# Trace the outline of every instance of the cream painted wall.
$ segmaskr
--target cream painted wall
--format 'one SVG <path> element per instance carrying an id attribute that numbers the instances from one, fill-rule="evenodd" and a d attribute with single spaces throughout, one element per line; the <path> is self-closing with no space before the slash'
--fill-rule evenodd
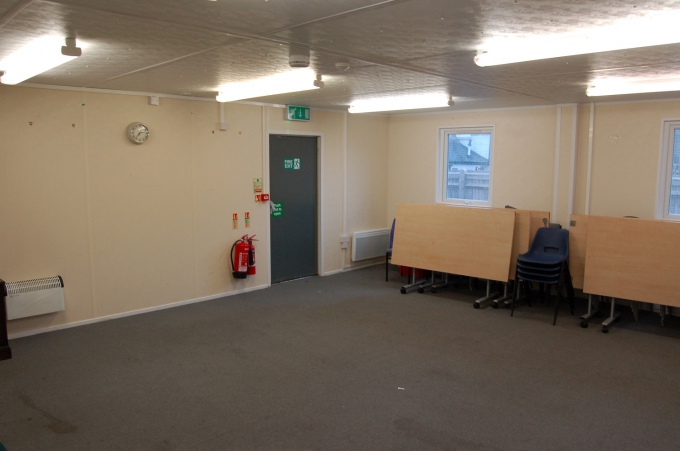
<path id="1" fill-rule="evenodd" d="M 499 207 L 508 204 L 521 208 L 552 210 L 557 122 L 557 107 L 487 111 L 465 113 L 399 116 L 391 117 L 389 123 L 389 173 L 388 216 L 394 213 L 397 203 L 434 203 L 436 198 L 437 128 L 447 126 L 494 125 L 496 131 L 494 149 L 494 183 L 493 206 Z M 663 119 L 680 119 L 680 101 L 659 101 L 661 102 L 593 103 L 593 145 L 590 181 L 589 213 L 594 215 L 654 217 L 658 178 L 661 132 Z M 569 196 L 573 195 L 573 213 L 586 213 L 588 177 L 591 104 L 562 106 L 559 141 L 560 153 L 557 187 L 557 217 L 552 220 L 566 226 L 569 219 Z M 571 168 L 574 148 L 576 152 L 574 173 Z M 571 190 L 572 174 L 574 179 L 573 194 Z"/>
<path id="2" fill-rule="evenodd" d="M 263 177 L 266 130 L 323 133 L 324 272 L 341 270 L 345 263 L 339 240 L 343 230 L 344 155 L 345 137 L 345 114 L 314 110 L 311 123 L 302 124 L 284 121 L 281 108 L 225 104 L 226 133 L 218 130 L 219 108 L 218 103 L 162 98 L 160 107 L 149 106 L 145 96 L 137 96 L 0 86 L 0 203 L 6 211 L 0 218 L 0 276 L 9 282 L 59 274 L 65 281 L 66 311 L 8 322 L 10 334 L 20 334 L 204 297 L 221 295 L 268 285 L 268 204 L 254 202 L 252 178 Z M 386 137 L 387 123 L 359 117 L 351 122 L 352 167 L 375 167 L 385 181 L 386 139 L 374 139 L 373 134 Z M 383 227 L 385 223 L 386 185 L 380 190 L 380 176 L 373 181 L 374 196 L 371 200 L 351 194 L 349 201 L 361 201 L 360 208 L 347 209 L 348 234 L 353 226 Z M 231 278 L 228 255 L 233 242 L 245 233 L 257 234 L 258 274 L 244 281 Z M 141 147 L 128 142 L 123 131 L 133 121 L 145 122 L 151 130 L 151 139 Z M 375 213 L 370 219 L 353 217 L 366 208 Z M 250 212 L 252 228 L 244 229 L 244 212 Z M 232 213 L 239 214 L 239 230 L 232 230 Z M 377 146 L 372 154 L 362 150 Z M 347 184 L 354 183 L 350 173 Z"/>
<path id="3" fill-rule="evenodd" d="M 565 227 L 569 224 L 569 202 L 571 186 L 572 168 L 571 169 L 572 162 L 574 127 L 575 120 L 574 114 L 578 107 L 574 106 L 562 106 L 561 108 L 559 162 L 557 186 L 557 203 L 556 216 L 551 218 L 551 222 L 558 223 Z"/>
<path id="4" fill-rule="evenodd" d="M 574 197 L 573 213 L 580 214 L 585 214 L 586 207 L 587 173 L 589 157 L 589 135 L 591 111 L 591 105 L 578 105 L 578 125 L 576 153 L 577 153 L 576 159 Z"/>
<path id="5" fill-rule="evenodd" d="M 605 104 L 595 105 L 595 129 L 593 143 L 593 156 L 590 207 L 590 215 L 619 216 L 631 215 L 643 218 L 653 218 L 655 213 L 659 157 L 660 153 L 662 123 L 663 119 L 680 119 L 680 102 L 658 102 L 652 103 L 618 104 Z"/>
<path id="6" fill-rule="evenodd" d="M 94 310 L 91 279 L 92 274 L 88 228 L 87 191 L 87 159 L 85 151 L 86 128 L 82 93 L 58 91 L 39 96 L 34 90 L 0 87 L 0 198 L 3 212 L 0 216 L 0 277 L 9 282 L 56 275 L 61 275 L 71 286 L 65 300 L 66 311 L 56 315 L 46 315 L 9 323 L 9 330 L 13 331 L 44 327 L 91 318 Z"/>
<path id="7" fill-rule="evenodd" d="M 507 204 L 523 209 L 552 210 L 556 124 L 556 109 L 552 107 L 509 110 L 495 110 L 426 115 L 391 116 L 389 126 L 389 172 L 388 215 L 394 215 L 397 203 L 432 203 L 436 202 L 437 140 L 439 127 L 477 126 L 491 125 L 495 127 L 493 150 L 494 165 L 492 205 L 500 208 Z"/>
<path id="8" fill-rule="evenodd" d="M 680 118 L 680 101 L 661 101 L 660 102 L 610 103 L 596 103 L 592 109 L 593 119 L 593 141 L 589 214 L 608 216 L 623 216 L 630 215 L 645 218 L 654 218 L 657 187 L 662 125 L 663 120 Z M 586 203 L 588 176 L 588 155 L 591 109 L 590 104 L 579 106 L 577 150 L 577 162 L 574 212 L 580 214 L 586 213 Z"/>
<path id="9" fill-rule="evenodd" d="M 8 325 L 12 335 L 204 297 L 226 294 L 268 285 L 268 205 L 253 202 L 252 178 L 265 176 L 266 133 L 315 134 L 322 136 L 323 271 L 330 274 L 352 265 L 349 254 L 340 248 L 339 236 L 361 230 L 388 227 L 399 202 L 434 203 L 436 198 L 437 142 L 438 127 L 495 125 L 493 206 L 552 210 L 557 119 L 557 107 L 401 116 L 367 116 L 314 110 L 312 123 L 286 122 L 281 108 L 231 104 L 224 106 L 228 132 L 218 131 L 219 107 L 218 103 L 161 98 L 161 107 L 148 106 L 146 97 L 111 94 L 0 86 L 0 203 L 5 211 L 0 217 L 0 276 L 11 281 L 62 274 L 66 285 L 66 312 L 13 321 Z M 595 104 L 590 212 L 597 215 L 654 217 L 662 120 L 679 118 L 680 102 Z M 557 222 L 568 223 L 573 134 L 574 106 L 563 106 L 561 118 Z M 586 196 L 590 105 L 578 105 L 574 199 L 574 212 L 584 213 Z M 258 234 L 258 274 L 244 282 L 232 279 L 228 265 L 230 245 L 244 233 Z M 153 137 L 141 147 L 131 143 L 124 137 L 125 126 L 135 120 L 149 124 Z M 239 230 L 232 230 L 231 213 L 239 213 Z M 252 228 L 244 230 L 244 212 L 251 213 Z"/>
<path id="10" fill-rule="evenodd" d="M 353 232 L 391 227 L 391 218 L 387 217 L 388 157 L 388 128 L 389 118 L 385 116 L 348 114 L 348 134 L 347 161 L 348 173 L 352 176 L 348 179 L 347 190 L 347 229 Z M 346 253 L 345 266 L 367 265 L 367 261 L 351 262 L 351 244 Z M 384 261 L 383 257 L 375 261 Z"/>

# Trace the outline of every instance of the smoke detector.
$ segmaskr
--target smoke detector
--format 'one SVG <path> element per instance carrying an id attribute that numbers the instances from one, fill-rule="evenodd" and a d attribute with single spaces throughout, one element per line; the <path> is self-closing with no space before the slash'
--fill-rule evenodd
<path id="1" fill-rule="evenodd" d="M 347 62 L 336 62 L 335 65 L 336 69 L 340 71 L 346 71 L 350 69 L 350 64 Z"/>
<path id="2" fill-rule="evenodd" d="M 289 63 L 290 67 L 297 68 L 305 68 L 309 67 L 310 63 L 310 59 L 309 50 L 304 48 L 292 48 L 289 55 Z"/>

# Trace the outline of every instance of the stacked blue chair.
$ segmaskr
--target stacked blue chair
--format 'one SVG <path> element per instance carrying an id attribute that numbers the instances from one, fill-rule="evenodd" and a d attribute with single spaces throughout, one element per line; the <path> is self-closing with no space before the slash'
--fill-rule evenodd
<path id="1" fill-rule="evenodd" d="M 530 249 L 527 253 L 518 256 L 514 290 L 513 294 L 511 316 L 514 315 L 515 302 L 518 294 L 520 281 L 524 283 L 527 299 L 530 306 L 530 295 L 528 287 L 528 282 L 550 285 L 557 285 L 556 301 L 553 325 L 555 325 L 561 298 L 562 287 L 566 287 L 572 316 L 574 312 L 574 291 L 568 266 L 569 248 L 569 230 L 545 227 L 538 230 Z"/>

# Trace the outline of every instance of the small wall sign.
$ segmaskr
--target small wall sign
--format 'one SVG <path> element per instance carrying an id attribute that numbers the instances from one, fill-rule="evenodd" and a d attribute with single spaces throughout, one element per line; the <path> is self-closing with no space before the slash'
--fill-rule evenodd
<path id="1" fill-rule="evenodd" d="M 293 121 L 310 121 L 311 117 L 310 108 L 301 106 L 287 105 L 287 119 Z"/>
<path id="2" fill-rule="evenodd" d="M 272 202 L 271 205 L 271 215 L 273 218 L 282 217 L 283 215 L 283 202 L 279 202 L 279 203 Z"/>
<path id="3" fill-rule="evenodd" d="M 299 170 L 301 167 L 301 160 L 296 158 L 287 158 L 285 159 L 284 160 L 284 170 Z"/>

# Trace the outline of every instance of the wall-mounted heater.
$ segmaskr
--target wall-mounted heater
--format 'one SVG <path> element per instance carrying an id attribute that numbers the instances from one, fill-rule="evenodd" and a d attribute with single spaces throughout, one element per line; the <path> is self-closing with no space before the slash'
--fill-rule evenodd
<path id="1" fill-rule="evenodd" d="M 380 229 L 357 232 L 353 233 L 352 246 L 352 261 L 357 261 L 380 257 L 385 257 L 386 250 L 389 248 L 390 228 Z"/>
<path id="2" fill-rule="evenodd" d="M 63 280 L 60 276 L 58 276 L 15 282 L 6 282 L 7 300 L 7 319 L 11 320 L 61 311 L 65 309 L 64 303 Z"/>

